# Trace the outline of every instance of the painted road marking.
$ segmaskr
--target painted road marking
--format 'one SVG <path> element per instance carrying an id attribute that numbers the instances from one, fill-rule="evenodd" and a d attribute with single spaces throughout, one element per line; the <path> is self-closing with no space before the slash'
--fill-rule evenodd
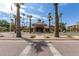
<path id="1" fill-rule="evenodd" d="M 20 53 L 20 56 L 26 56 L 29 52 L 31 48 L 31 45 L 27 45 L 24 50 Z"/>
<path id="2" fill-rule="evenodd" d="M 48 43 L 49 48 L 55 57 L 56 56 L 62 56 L 60 52 L 50 43 Z"/>

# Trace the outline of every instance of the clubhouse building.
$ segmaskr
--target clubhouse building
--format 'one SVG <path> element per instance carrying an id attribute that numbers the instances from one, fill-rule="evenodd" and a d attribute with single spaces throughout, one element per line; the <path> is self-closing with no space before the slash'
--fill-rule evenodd
<path id="1" fill-rule="evenodd" d="M 50 29 L 49 31 L 49 26 L 39 19 L 36 23 L 32 24 L 31 29 L 31 31 L 35 33 L 36 32 L 43 32 L 41 33 L 50 32 L 48 31 L 53 32 L 54 32 L 54 26 L 52 25 L 51 24 Z M 27 32 L 29 29 L 29 27 L 27 27 Z"/>

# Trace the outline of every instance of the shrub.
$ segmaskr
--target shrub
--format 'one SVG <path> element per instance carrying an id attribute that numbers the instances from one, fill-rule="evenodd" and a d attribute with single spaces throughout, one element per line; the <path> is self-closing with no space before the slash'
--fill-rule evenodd
<path id="1" fill-rule="evenodd" d="M 45 34 L 45 38 L 50 38 L 50 36 L 46 35 Z"/>
<path id="2" fill-rule="evenodd" d="M 46 36 L 46 38 L 51 38 L 48 36 Z"/>
<path id="3" fill-rule="evenodd" d="M 67 34 L 68 39 L 69 38 L 71 38 L 73 37 L 69 34 Z"/>
<path id="4" fill-rule="evenodd" d="M 35 35 L 31 35 L 30 39 L 31 38 L 35 38 L 36 36 Z"/>

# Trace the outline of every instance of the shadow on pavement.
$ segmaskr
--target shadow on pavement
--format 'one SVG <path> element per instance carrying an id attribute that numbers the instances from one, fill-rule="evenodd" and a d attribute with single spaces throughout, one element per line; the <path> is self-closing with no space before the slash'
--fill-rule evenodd
<path id="1" fill-rule="evenodd" d="M 40 42 L 33 42 L 32 46 L 37 54 L 43 51 L 44 51 L 43 47 L 48 47 L 47 42 L 43 41 L 38 41 Z"/>
<path id="2" fill-rule="evenodd" d="M 33 41 L 27 38 L 22 37 L 22 39 L 31 43 L 33 43 Z"/>
<path id="3" fill-rule="evenodd" d="M 24 40 L 29 42 L 32 43 L 32 48 L 34 48 L 34 49 L 37 54 L 43 51 L 44 51 L 43 47 L 48 47 L 47 42 L 43 41 L 44 40 L 38 41 L 34 41 L 27 38 L 22 37 L 23 40 L 24 38 Z"/>

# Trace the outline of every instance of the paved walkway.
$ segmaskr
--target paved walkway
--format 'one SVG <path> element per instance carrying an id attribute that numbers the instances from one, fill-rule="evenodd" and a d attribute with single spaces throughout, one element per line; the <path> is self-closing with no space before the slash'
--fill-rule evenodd
<path id="1" fill-rule="evenodd" d="M 60 37 L 58 38 L 54 37 L 54 35 L 50 33 L 51 34 L 43 34 L 45 33 L 39 34 L 32 34 L 34 33 L 30 34 L 29 33 L 25 34 L 27 33 L 22 33 L 22 37 L 30 39 L 40 39 L 38 38 L 43 39 L 50 39 L 48 40 L 57 39 L 78 39 L 79 41 L 79 36 L 77 35 L 73 35 L 72 38 L 70 38 L 65 35 L 60 35 Z M 0 40 L 1 40 L 5 39 L 3 40 L 7 39 L 5 38 L 14 40 L 17 39 L 22 39 L 20 38 L 16 38 L 16 34 L 12 32 L 11 33 L 9 32 L 5 32 L 3 33 L 4 32 L 0 33 Z M 31 38 L 31 36 L 35 36 L 35 38 Z M 45 38 L 48 37 L 50 38 Z"/>

